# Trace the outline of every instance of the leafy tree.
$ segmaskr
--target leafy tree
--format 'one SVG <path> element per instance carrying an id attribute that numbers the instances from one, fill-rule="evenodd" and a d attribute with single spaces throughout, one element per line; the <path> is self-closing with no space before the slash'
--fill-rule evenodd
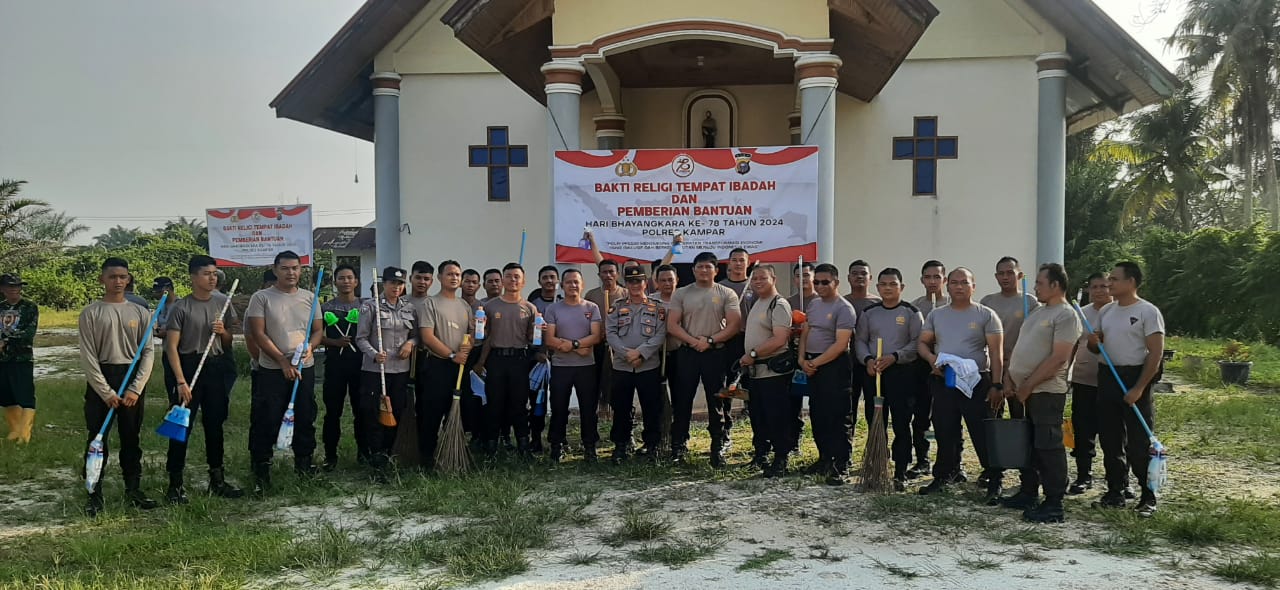
<path id="1" fill-rule="evenodd" d="M 1184 62 L 1192 72 L 1209 78 L 1210 100 L 1225 107 L 1231 116 L 1233 136 L 1238 141 L 1235 159 L 1245 178 L 1242 218 L 1247 226 L 1252 223 L 1255 170 L 1259 166 L 1272 230 L 1280 229 L 1280 190 L 1277 186 L 1277 163 L 1273 152 L 1275 113 L 1280 101 L 1280 3 L 1275 0 L 1187 0 L 1184 16 L 1169 43 L 1186 52 Z"/>
<path id="2" fill-rule="evenodd" d="M 111 228 L 105 233 L 94 237 L 94 242 L 96 246 L 109 250 L 118 250 L 136 245 L 143 240 L 145 232 L 139 228 L 126 228 L 120 225 Z"/>

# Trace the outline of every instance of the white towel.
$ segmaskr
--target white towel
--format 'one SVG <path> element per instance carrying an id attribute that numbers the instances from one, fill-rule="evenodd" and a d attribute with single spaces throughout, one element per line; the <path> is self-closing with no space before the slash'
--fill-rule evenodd
<path id="1" fill-rule="evenodd" d="M 956 387 L 970 399 L 973 395 L 973 390 L 982 379 L 976 361 L 947 353 L 940 353 L 937 358 L 935 366 L 942 367 L 950 367 L 956 376 Z"/>

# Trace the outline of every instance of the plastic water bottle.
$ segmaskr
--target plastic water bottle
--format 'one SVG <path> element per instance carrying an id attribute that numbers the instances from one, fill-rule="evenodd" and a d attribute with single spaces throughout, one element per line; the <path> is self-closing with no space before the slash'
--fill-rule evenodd
<path id="1" fill-rule="evenodd" d="M 533 346 L 541 346 L 543 342 L 543 332 L 546 322 L 541 313 L 535 315 L 534 323 Z"/>
<path id="2" fill-rule="evenodd" d="M 101 476 L 105 460 L 104 451 L 104 445 L 99 434 L 89 446 L 86 464 L 86 489 L 92 494 Z"/>
<path id="3" fill-rule="evenodd" d="M 584 231 L 578 245 L 580 249 L 591 250 L 591 241 L 590 239 L 591 231 L 589 227 L 584 227 Z"/>
<path id="4" fill-rule="evenodd" d="M 673 245 L 672 243 L 671 253 L 674 255 L 680 255 L 683 253 L 682 248 L 682 242 L 673 240 Z M 679 238 L 682 236 L 682 232 L 678 231 L 674 233 L 674 238 Z"/>
<path id="5" fill-rule="evenodd" d="M 478 308 L 475 313 L 475 325 L 474 336 L 475 340 L 479 341 L 485 339 L 485 334 L 486 314 L 483 308 Z"/>

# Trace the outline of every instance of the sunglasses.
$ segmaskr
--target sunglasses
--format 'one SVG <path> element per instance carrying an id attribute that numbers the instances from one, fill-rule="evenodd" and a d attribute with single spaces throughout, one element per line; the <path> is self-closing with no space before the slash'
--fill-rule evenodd
<path id="1" fill-rule="evenodd" d="M 813 283 L 819 286 L 826 286 L 830 285 L 835 281 L 831 280 L 825 280 L 814 280 Z"/>

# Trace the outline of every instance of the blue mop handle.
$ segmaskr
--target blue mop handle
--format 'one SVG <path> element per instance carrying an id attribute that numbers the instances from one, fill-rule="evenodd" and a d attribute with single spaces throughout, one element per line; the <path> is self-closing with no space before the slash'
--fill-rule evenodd
<path id="1" fill-rule="evenodd" d="M 124 397 L 142 353 L 149 342 L 152 335 L 159 316 L 167 301 L 168 293 L 165 293 L 159 302 L 155 311 L 152 315 L 143 338 L 136 350 L 132 361 L 117 393 L 117 397 Z M 112 407 L 109 411 L 104 420 L 98 436 L 104 436 L 108 429 L 116 408 Z"/>
<path id="2" fill-rule="evenodd" d="M 1100 341 L 1098 344 L 1101 355 L 1106 363 L 1117 382 L 1125 393 L 1129 389 L 1119 374 L 1114 364 L 1106 351 L 1104 344 Z M 1153 432 L 1136 406 L 1132 408 L 1139 422 L 1152 442 L 1159 444 Z M 1092 334 L 1094 330 L 1090 323 L 1077 302 L 1073 301 L 1072 304 L 1080 316 L 1088 332 Z"/>
<path id="3" fill-rule="evenodd" d="M 1020 280 L 1021 282 L 1022 300 L 1023 312 L 1024 310 L 1023 319 L 1025 320 L 1029 314 L 1029 304 L 1027 300 L 1027 284 L 1025 275 L 1023 275 Z"/>
<path id="4" fill-rule="evenodd" d="M 301 345 L 303 347 L 308 347 L 312 330 L 316 315 L 316 311 L 319 306 L 319 297 L 323 279 L 324 273 L 323 267 L 319 267 L 317 272 L 313 303 L 310 312 L 310 316 L 306 328 L 306 335 Z M 300 374 L 299 379 L 294 381 L 289 404 L 294 405 L 299 385 L 301 380 Z M 303 360 L 304 354 L 298 356 L 298 360 L 295 366 L 300 373 Z"/>

